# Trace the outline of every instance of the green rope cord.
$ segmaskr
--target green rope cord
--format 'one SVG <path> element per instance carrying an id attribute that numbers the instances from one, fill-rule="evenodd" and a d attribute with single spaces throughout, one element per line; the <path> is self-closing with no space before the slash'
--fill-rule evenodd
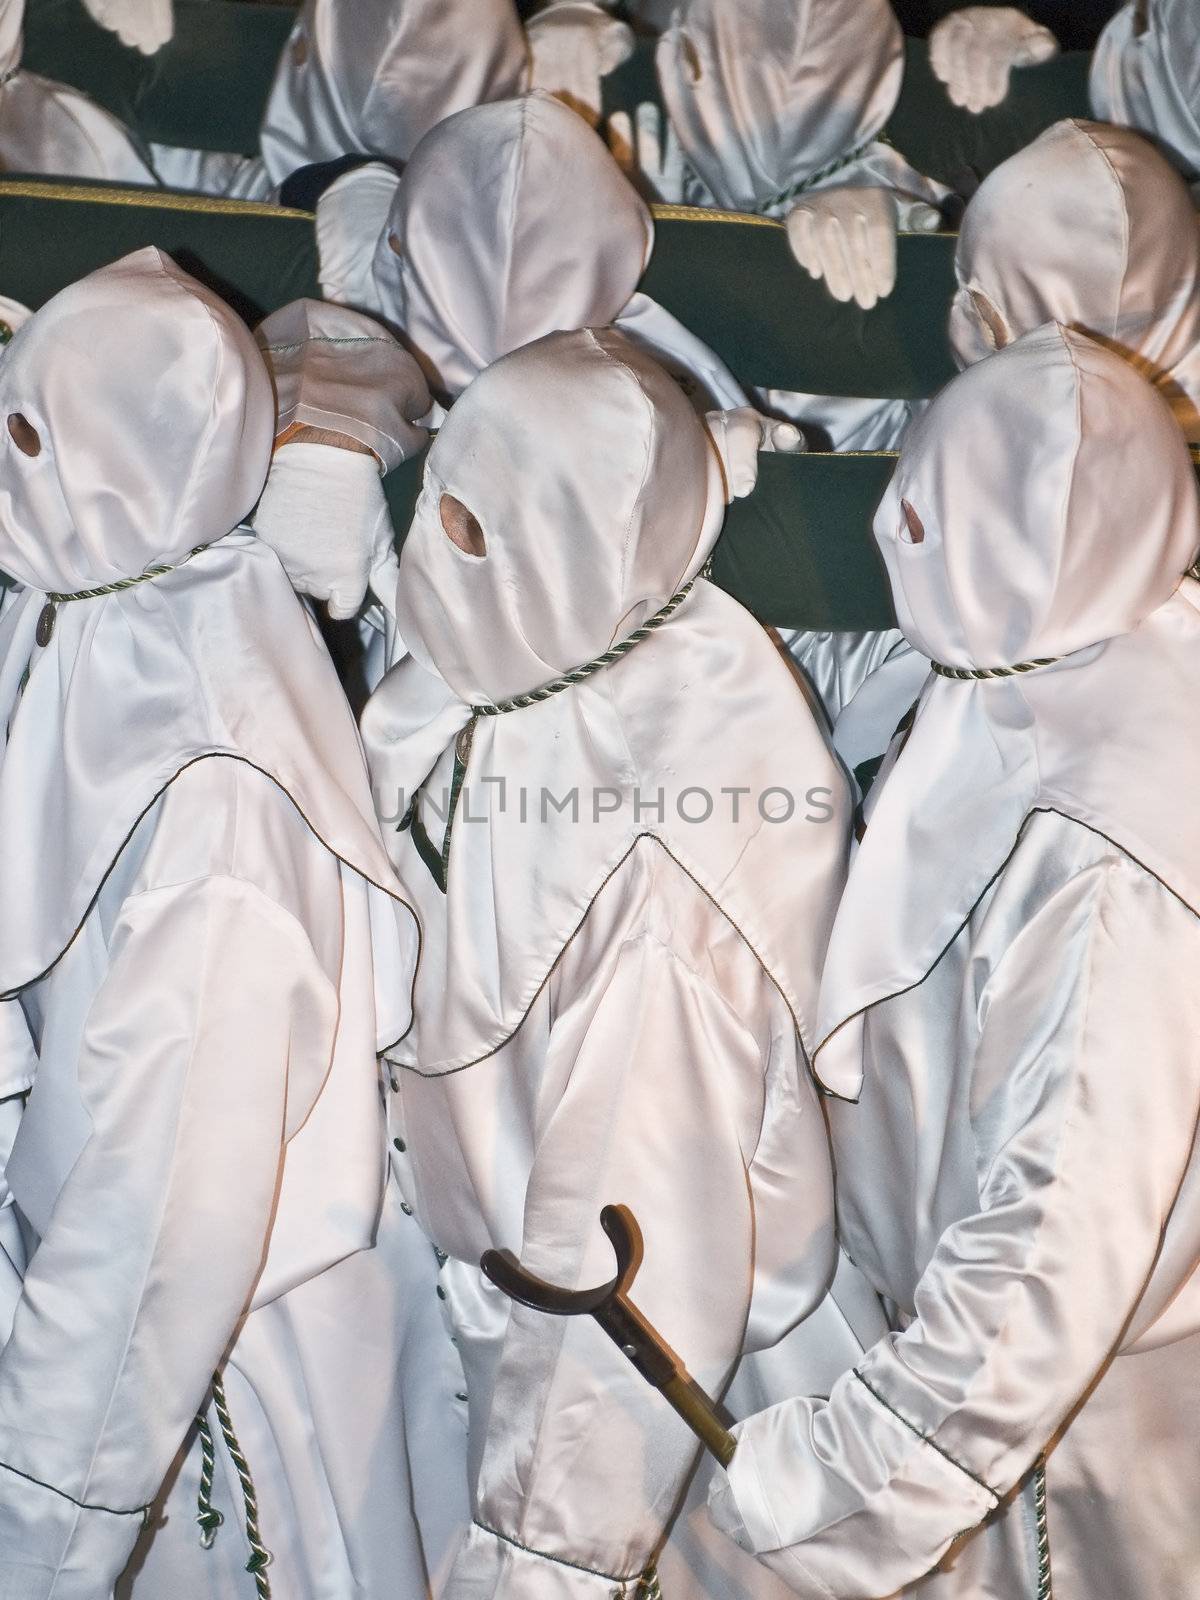
<path id="1" fill-rule="evenodd" d="M 1046 1466 L 1044 1458 L 1037 1463 L 1034 1476 L 1034 1499 L 1037 1557 L 1037 1600 L 1053 1600 L 1053 1584 L 1047 1508 Z"/>
<path id="2" fill-rule="evenodd" d="M 698 579 L 694 578 L 670 598 L 662 607 L 629 635 L 599 656 L 559 678 L 534 690 L 497 703 L 474 705 L 470 708 L 474 717 L 496 716 L 544 702 L 570 688 L 586 681 L 598 672 L 625 656 L 646 638 L 662 627 L 689 595 Z M 706 576 L 707 568 L 698 575 Z"/>
<path id="3" fill-rule="evenodd" d="M 124 591 L 173 572 L 210 547 L 208 543 L 194 547 L 175 564 L 157 564 L 134 576 L 116 580 L 110 583 L 74 592 L 46 591 L 46 599 L 36 627 L 36 642 L 43 648 L 48 644 L 53 634 L 58 606 L 75 601 L 98 598 Z"/>
<path id="4" fill-rule="evenodd" d="M 46 591 L 47 599 L 57 605 L 79 600 L 97 598 L 130 589 L 150 580 L 169 574 L 185 564 L 211 546 L 207 543 L 196 546 L 174 564 L 159 564 L 148 568 L 138 575 L 119 579 L 107 584 L 72 592 L 62 592 Z"/>
<path id="5" fill-rule="evenodd" d="M 262 1542 L 258 1519 L 258 1503 L 252 1475 L 233 1428 L 221 1375 L 216 1373 L 213 1382 L 213 1402 L 223 1437 L 239 1479 L 243 1499 L 245 1532 L 252 1553 L 245 1570 L 253 1575 L 259 1600 L 270 1600 L 271 1589 L 266 1570 L 273 1558 Z"/>
<path id="6" fill-rule="evenodd" d="M 201 1450 L 201 1467 L 196 1520 L 201 1530 L 200 1544 L 205 1549 L 210 1549 L 214 1542 L 217 1530 L 224 1521 L 222 1513 L 213 1506 L 212 1499 L 215 1465 L 215 1449 L 212 1433 L 206 1416 L 202 1412 L 196 1419 L 198 1434 Z"/>
<path id="7" fill-rule="evenodd" d="M 891 147 L 892 142 L 886 134 L 881 132 L 807 177 L 798 181 L 757 206 L 755 214 L 764 215 L 777 207 L 783 206 L 820 185 L 861 158 L 873 144 L 882 144 Z"/>
<path id="8" fill-rule="evenodd" d="M 655 1567 L 651 1566 L 642 1577 L 635 1594 L 635 1600 L 663 1600 L 661 1584 Z"/>
<path id="9" fill-rule="evenodd" d="M 936 674 L 951 680 L 964 681 L 1000 679 L 1021 675 L 1050 666 L 1064 658 L 1059 657 L 1037 658 L 1005 667 L 983 668 L 956 668 L 934 661 L 930 663 L 932 671 Z"/>

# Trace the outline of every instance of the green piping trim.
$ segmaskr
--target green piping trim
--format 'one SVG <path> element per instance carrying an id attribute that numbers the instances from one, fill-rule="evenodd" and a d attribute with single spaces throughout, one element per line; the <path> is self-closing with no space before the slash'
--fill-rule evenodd
<path id="1" fill-rule="evenodd" d="M 916 1437 L 999 1503 L 1001 1496 L 998 1492 L 972 1472 L 905 1417 L 881 1395 L 878 1390 L 855 1368 L 854 1375 L 876 1402 Z"/>
<path id="2" fill-rule="evenodd" d="M 85 1502 L 5 1462 L 0 1462 L 0 1469 L 11 1473 L 27 1482 L 42 1488 L 84 1511 L 99 1511 L 110 1515 L 126 1517 L 131 1516 L 141 1517 L 144 1522 L 149 1520 L 151 1506 L 145 1505 L 130 1509 L 117 1509 L 101 1504 Z"/>
<path id="3" fill-rule="evenodd" d="M 481 1531 L 523 1552 L 566 1568 L 601 1578 L 609 1582 L 624 1585 L 639 1583 L 645 1577 L 645 1572 L 623 1576 L 619 1576 L 585 1566 L 581 1563 L 540 1551 L 524 1544 L 512 1536 L 506 1535 L 475 1518 L 472 1524 Z"/>

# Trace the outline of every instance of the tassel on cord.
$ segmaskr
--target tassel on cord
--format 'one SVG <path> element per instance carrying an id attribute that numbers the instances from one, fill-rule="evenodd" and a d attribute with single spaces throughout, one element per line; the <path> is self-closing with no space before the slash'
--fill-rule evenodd
<path id="1" fill-rule="evenodd" d="M 258 1503 L 252 1475 L 233 1428 L 222 1378 L 216 1373 L 212 1387 L 213 1404 L 224 1441 L 238 1477 L 243 1499 L 245 1533 L 252 1553 L 245 1569 L 253 1575 L 259 1600 L 271 1600 L 271 1587 L 266 1571 L 273 1558 L 262 1541 L 258 1520 Z M 212 1432 L 206 1417 L 202 1414 L 197 1420 L 201 1451 L 201 1471 L 197 1519 L 201 1532 L 201 1545 L 211 1549 L 217 1530 L 225 1519 L 212 1503 L 215 1453 Z"/>
<path id="2" fill-rule="evenodd" d="M 200 1544 L 205 1549 L 210 1549 L 214 1542 L 217 1530 L 224 1521 L 223 1514 L 213 1506 L 212 1497 L 215 1463 L 215 1451 L 212 1433 L 205 1414 L 201 1412 L 196 1419 L 201 1451 L 201 1467 L 196 1520 L 201 1530 Z"/>

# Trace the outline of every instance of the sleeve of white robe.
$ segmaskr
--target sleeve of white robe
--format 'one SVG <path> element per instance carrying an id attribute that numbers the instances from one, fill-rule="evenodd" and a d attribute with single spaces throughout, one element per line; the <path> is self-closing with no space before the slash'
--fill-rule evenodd
<path id="1" fill-rule="evenodd" d="M 161 183 L 170 188 L 234 199 L 257 201 L 274 201 L 276 187 L 259 158 L 218 151 L 209 151 L 152 142 L 148 147 L 156 175 Z"/>
<path id="2" fill-rule="evenodd" d="M 150 891 L 128 900 L 109 939 L 110 968 L 89 1012 L 77 1072 L 93 1131 L 65 1184 L 25 1279 L 11 1338 L 0 1356 L 0 1593 L 10 1600 L 99 1600 L 109 1594 L 142 1525 L 142 1509 L 153 1499 L 195 1413 L 260 1272 L 285 1137 L 288 1091 L 289 1035 L 333 1033 L 336 999 L 298 925 L 248 883 L 223 876 Z"/>
<path id="3" fill-rule="evenodd" d="M 981 1176 L 981 1209 L 946 1230 L 916 1290 L 914 1323 L 878 1344 L 836 1385 L 828 1402 L 798 1397 L 744 1422 L 737 1454 L 711 1505 L 716 1523 L 754 1551 L 801 1596 L 861 1600 L 891 1594 L 930 1570 L 958 1535 L 972 1528 L 1022 1479 L 1112 1355 L 1147 1283 L 1192 1148 L 1200 1099 L 1200 996 L 1194 978 L 1200 956 L 1200 927 L 1195 916 L 1132 862 L 1110 858 L 1068 882 L 1021 932 L 975 1000 L 984 1027 L 972 1073 L 973 1114 L 1001 1117 L 994 1158 Z"/>
<path id="4" fill-rule="evenodd" d="M 913 653 L 898 629 L 875 632 L 817 632 L 800 629 L 777 629 L 779 638 L 793 661 L 805 672 L 833 725 L 870 677 L 894 658 Z"/>
<path id="5" fill-rule="evenodd" d="M 543 1081 L 563 1089 L 539 1143 L 526 1198 L 522 1260 L 530 1270 L 567 1287 L 587 1287 L 612 1277 L 613 1253 L 597 1221 L 605 1203 L 629 1204 L 641 1223 L 646 1249 L 633 1297 L 702 1384 L 721 1385 L 739 1354 L 749 1304 L 754 1243 L 748 1176 L 763 1116 L 763 1066 L 757 1043 L 721 999 L 659 942 L 645 934 L 626 943 L 604 993 L 586 1018 L 567 1010 L 557 1019 Z M 608 1600 L 622 1580 L 635 1579 L 650 1562 L 699 1450 L 693 1435 L 590 1319 L 557 1319 L 513 1306 L 499 1362 L 475 1494 L 476 1522 L 456 1563 L 446 1600 Z"/>

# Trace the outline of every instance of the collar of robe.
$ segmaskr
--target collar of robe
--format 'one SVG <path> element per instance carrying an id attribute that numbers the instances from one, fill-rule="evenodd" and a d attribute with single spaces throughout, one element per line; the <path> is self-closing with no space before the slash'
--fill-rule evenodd
<path id="1" fill-rule="evenodd" d="M 434 847 L 420 818 L 420 794 L 416 795 L 400 825 L 401 829 L 410 828 L 416 849 L 442 892 L 446 891 L 450 848 L 455 813 L 467 772 L 476 721 L 481 717 L 497 716 L 540 704 L 582 683 L 628 654 L 639 643 L 662 627 L 689 595 L 695 583 L 694 578 L 678 591 L 637 629 L 596 658 L 536 689 L 497 703 L 489 702 L 471 706 L 471 721 L 460 731 L 455 741 L 455 761 L 449 795 L 444 837 L 440 850 Z M 708 576 L 707 563 L 702 575 Z"/>
<path id="2" fill-rule="evenodd" d="M 867 802 L 867 824 L 836 919 L 821 985 L 814 1069 L 826 1092 L 854 1101 L 861 1090 L 864 1015 L 871 1006 L 918 986 L 952 944 L 1016 848 L 1031 816 L 1054 811 L 1106 837 L 1200 916 L 1200 822 L 1188 800 L 1200 784 L 1200 755 L 1189 724 L 1200 690 L 1200 585 L 1188 576 L 1174 596 L 1131 632 L 1054 660 L 1023 664 L 1029 671 L 931 673 L 899 753 L 894 750 Z"/>
<path id="3" fill-rule="evenodd" d="M 53 634 L 58 605 L 100 598 L 130 589 L 138 585 L 167 575 L 209 548 L 209 543 L 196 546 L 174 564 L 160 564 L 149 567 L 141 573 L 94 587 L 71 592 L 47 591 L 45 604 L 40 612 L 35 632 L 35 641 L 39 648 L 46 648 Z"/>
<path id="4" fill-rule="evenodd" d="M 103 586 L 84 603 L 60 604 L 46 644 L 35 637 L 48 597 L 33 587 L 15 592 L 0 618 L 0 727 L 8 730 L 0 761 L 0 867 L 6 886 L 5 902 L 20 913 L 0 918 L 0 995 L 7 998 L 46 973 L 73 942 L 106 878 L 148 810 L 195 762 L 211 758 L 237 759 L 260 771 L 286 794 L 315 834 L 334 855 L 396 899 L 402 898 L 377 826 L 354 723 L 315 623 L 295 596 L 273 552 L 240 528 L 168 569 Z M 383 1043 L 408 1025 L 406 994 L 380 1024 Z"/>
<path id="5" fill-rule="evenodd" d="M 566 947 L 639 842 L 651 840 L 698 886 L 741 935 L 789 1006 L 803 1047 L 811 1053 L 821 959 L 845 872 L 851 805 L 846 782 L 788 668 L 749 614 L 711 583 L 698 578 L 603 659 L 560 680 L 520 699 L 521 716 L 500 714 L 508 705 L 468 706 L 410 658 L 394 670 L 427 685 L 427 731 L 388 729 L 387 680 L 369 707 L 363 725 L 379 806 L 410 772 L 427 802 L 440 793 L 440 814 L 457 818 L 440 851 L 403 824 L 392 833 L 393 861 L 423 930 L 411 1032 L 389 1053 L 398 1064 L 427 1076 L 447 1075 L 486 1060 L 515 1035 Z M 402 698 L 411 705 L 421 697 L 409 683 Z"/>
<path id="6" fill-rule="evenodd" d="M 889 135 L 881 131 L 872 138 L 858 144 L 852 149 L 827 164 L 816 172 L 790 185 L 760 204 L 756 209 L 758 214 L 772 216 L 801 196 L 825 184 L 828 180 L 857 162 L 875 145 L 894 148 Z"/>

